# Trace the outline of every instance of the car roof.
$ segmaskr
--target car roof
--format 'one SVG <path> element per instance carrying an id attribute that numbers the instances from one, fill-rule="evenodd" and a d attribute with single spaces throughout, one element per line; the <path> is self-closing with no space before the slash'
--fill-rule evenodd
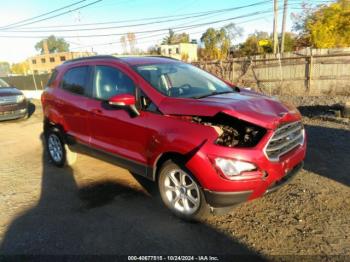
<path id="1" fill-rule="evenodd" d="M 82 62 L 94 60 L 113 60 L 126 63 L 130 66 L 143 65 L 152 64 L 169 63 L 173 63 L 180 62 L 179 60 L 168 57 L 158 56 L 124 56 L 102 55 L 97 55 L 95 56 L 83 57 L 70 60 L 67 61 L 62 64 L 64 65 L 68 65 L 77 62 Z"/>
<path id="2" fill-rule="evenodd" d="M 158 56 L 127 56 L 123 57 L 119 57 L 117 58 L 123 61 L 132 66 L 139 65 L 153 64 L 168 63 L 180 62 L 179 60 L 168 57 Z"/>

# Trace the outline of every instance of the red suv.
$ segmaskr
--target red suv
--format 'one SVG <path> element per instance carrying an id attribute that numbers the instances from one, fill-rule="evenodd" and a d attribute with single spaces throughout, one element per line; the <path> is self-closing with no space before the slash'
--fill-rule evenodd
<path id="1" fill-rule="evenodd" d="M 44 114 L 44 130 L 47 148 L 51 161 L 59 167 L 74 162 L 77 152 L 83 152 L 116 164 L 157 183 L 162 200 L 167 207 L 177 215 L 186 219 L 201 219 L 217 209 L 225 209 L 241 202 L 254 199 L 278 188 L 301 169 L 306 150 L 306 137 L 300 114 L 295 108 L 282 104 L 276 99 L 235 86 L 216 77 L 194 66 L 170 58 L 158 57 L 130 57 L 96 56 L 69 61 L 56 68 L 42 96 L 42 102 Z"/>

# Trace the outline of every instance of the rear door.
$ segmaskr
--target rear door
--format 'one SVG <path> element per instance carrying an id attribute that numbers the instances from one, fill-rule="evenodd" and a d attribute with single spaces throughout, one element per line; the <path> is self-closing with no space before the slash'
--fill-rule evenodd
<path id="1" fill-rule="evenodd" d="M 88 66 L 77 66 L 68 69 L 64 74 L 59 88 L 57 90 L 58 94 L 56 96 L 57 100 L 55 102 L 59 111 L 64 119 L 66 131 L 69 134 L 79 141 L 88 144 L 89 142 L 90 135 L 87 124 L 87 120 L 89 116 L 89 113 L 86 107 L 90 96 L 91 96 L 90 79 L 91 79 L 90 74 L 91 68 Z"/>

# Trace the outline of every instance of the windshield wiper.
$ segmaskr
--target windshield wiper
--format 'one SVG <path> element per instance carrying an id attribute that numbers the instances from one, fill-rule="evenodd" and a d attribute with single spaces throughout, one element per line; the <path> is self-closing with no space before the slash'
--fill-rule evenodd
<path id="1" fill-rule="evenodd" d="M 193 97 L 193 98 L 198 99 L 199 99 L 215 95 L 217 95 L 229 93 L 234 93 L 234 91 L 226 91 L 220 92 L 215 91 L 211 92 L 211 93 L 200 96 Z"/>

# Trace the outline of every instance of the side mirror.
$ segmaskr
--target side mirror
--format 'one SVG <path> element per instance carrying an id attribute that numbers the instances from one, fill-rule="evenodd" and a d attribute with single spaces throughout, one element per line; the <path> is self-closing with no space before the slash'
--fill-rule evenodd
<path id="1" fill-rule="evenodd" d="M 223 80 L 224 82 L 232 88 L 233 88 L 237 91 L 239 92 L 240 90 L 238 86 L 234 83 L 228 82 L 230 81 Z"/>
<path id="2" fill-rule="evenodd" d="M 136 116 L 140 115 L 139 111 L 137 110 L 135 105 L 136 103 L 136 101 L 135 96 L 128 94 L 120 94 L 111 97 L 108 102 L 109 105 L 113 107 L 128 109 Z"/>
<path id="3" fill-rule="evenodd" d="M 236 84 L 226 80 L 223 80 L 225 83 L 231 87 L 236 87 Z"/>

